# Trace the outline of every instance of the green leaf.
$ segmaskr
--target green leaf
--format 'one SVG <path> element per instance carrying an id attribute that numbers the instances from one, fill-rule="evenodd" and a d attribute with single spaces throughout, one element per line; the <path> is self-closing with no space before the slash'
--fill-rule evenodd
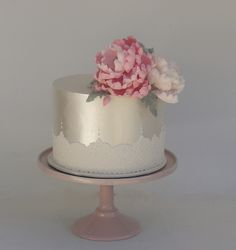
<path id="1" fill-rule="evenodd" d="M 148 95 L 141 99 L 141 100 L 154 116 L 157 116 L 157 96 L 152 92 L 151 91 Z"/>
<path id="2" fill-rule="evenodd" d="M 93 79 L 90 83 L 90 85 L 92 85 L 98 82 L 96 81 L 98 80 Z"/>
<path id="3" fill-rule="evenodd" d="M 86 100 L 86 102 L 90 102 L 94 100 L 97 96 L 95 92 L 91 92 Z"/>
<path id="4" fill-rule="evenodd" d="M 140 41 L 139 43 L 145 53 L 150 53 L 150 54 L 154 53 L 154 48 L 146 48 Z"/>
<path id="5" fill-rule="evenodd" d="M 94 100 L 95 98 L 100 97 L 100 98 L 104 96 L 108 95 L 108 93 L 104 91 L 94 91 L 90 92 L 90 93 L 87 99 L 86 98 L 86 102 L 90 102 Z"/>
<path id="6" fill-rule="evenodd" d="M 97 82 L 98 81 L 94 79 L 89 83 L 88 88 L 90 89 L 94 88 L 93 87 Z"/>
<path id="7" fill-rule="evenodd" d="M 155 116 L 157 116 L 157 112 L 156 105 L 154 106 L 155 105 L 150 105 L 149 108 L 150 112 Z"/>
<path id="8" fill-rule="evenodd" d="M 154 54 L 154 48 L 148 48 L 147 51 L 152 54 L 153 52 Z"/>

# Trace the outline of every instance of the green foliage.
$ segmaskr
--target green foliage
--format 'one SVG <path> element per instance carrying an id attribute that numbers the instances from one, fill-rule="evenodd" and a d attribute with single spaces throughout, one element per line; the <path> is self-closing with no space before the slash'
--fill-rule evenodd
<path id="1" fill-rule="evenodd" d="M 154 49 L 152 48 L 147 48 L 141 43 L 139 43 L 145 53 L 152 53 L 150 54 L 154 53 Z"/>
<path id="2" fill-rule="evenodd" d="M 89 83 L 88 88 L 92 89 L 97 82 L 95 79 L 93 80 Z"/>
<path id="3" fill-rule="evenodd" d="M 90 92 L 90 93 L 87 99 L 86 98 L 86 102 L 90 102 L 94 100 L 95 98 L 100 97 L 100 98 L 104 96 L 108 95 L 108 93 L 104 91 L 94 91 Z"/>
<path id="4" fill-rule="evenodd" d="M 152 92 L 151 91 L 148 95 L 141 99 L 141 100 L 154 116 L 157 116 L 157 99 L 158 99 L 156 95 Z"/>

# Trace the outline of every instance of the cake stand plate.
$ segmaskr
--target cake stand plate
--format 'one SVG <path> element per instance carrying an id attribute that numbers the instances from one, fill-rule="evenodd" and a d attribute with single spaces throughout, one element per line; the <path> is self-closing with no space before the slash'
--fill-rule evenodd
<path id="1" fill-rule="evenodd" d="M 126 239 L 137 235 L 140 231 L 139 223 L 133 219 L 120 213 L 114 205 L 114 185 L 119 185 L 141 183 L 152 181 L 171 174 L 176 168 L 177 160 L 174 154 L 167 150 L 165 150 L 165 154 L 167 161 L 166 165 L 161 169 L 153 173 L 141 176 L 120 178 L 103 178 L 85 177 L 68 174 L 55 169 L 48 164 L 48 155 L 52 152 L 52 148 L 48 148 L 39 155 L 38 164 L 41 169 L 49 175 L 63 180 L 87 184 L 99 185 L 100 187 L 99 197 L 100 203 L 96 210 L 91 214 L 81 218 L 75 223 L 72 229 L 73 233 L 79 237 L 91 240 L 108 241 Z"/>

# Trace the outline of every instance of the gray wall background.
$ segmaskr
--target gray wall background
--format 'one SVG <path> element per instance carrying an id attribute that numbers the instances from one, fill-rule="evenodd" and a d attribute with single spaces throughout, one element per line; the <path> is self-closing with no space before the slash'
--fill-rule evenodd
<path id="1" fill-rule="evenodd" d="M 236 84 L 235 80 L 236 36 L 236 1 L 200 0 L 148 0 L 144 1 L 126 0 L 115 1 L 103 0 L 96 1 L 70 0 L 0 0 L 0 112 L 1 116 L 0 131 L 0 201 L 0 239 L 5 249 L 47 249 L 100 249 L 143 248 L 155 249 L 159 243 L 160 249 L 223 249 L 235 249 L 236 245 L 233 233 L 236 229 L 236 186 L 235 181 L 236 171 L 234 157 L 236 153 L 235 135 L 236 121 Z M 154 47 L 157 54 L 164 56 L 176 62 L 180 67 L 186 81 L 186 87 L 181 95 L 179 105 L 168 105 L 166 117 L 167 131 L 167 148 L 175 152 L 179 160 L 178 169 L 172 176 L 152 183 L 117 188 L 117 197 L 119 205 L 129 214 L 133 214 L 142 222 L 144 229 L 143 234 L 129 241 L 110 244 L 89 242 L 75 238 L 69 233 L 68 228 L 75 218 L 92 210 L 96 203 L 96 188 L 63 182 L 47 177 L 37 169 L 36 160 L 39 153 L 51 144 L 51 83 L 57 78 L 67 75 L 81 73 L 93 73 L 95 69 L 94 58 L 96 52 L 106 47 L 113 39 L 127 36 L 132 35 L 149 47 Z"/>

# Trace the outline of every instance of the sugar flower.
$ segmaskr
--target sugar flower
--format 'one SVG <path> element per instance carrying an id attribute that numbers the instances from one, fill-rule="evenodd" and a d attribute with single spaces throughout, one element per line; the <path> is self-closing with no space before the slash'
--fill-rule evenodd
<path id="1" fill-rule="evenodd" d="M 183 79 L 178 73 L 175 66 L 172 64 L 168 63 L 166 59 L 158 57 L 156 60 L 156 66 L 151 70 L 149 74 L 148 79 L 150 83 L 153 86 L 154 92 L 157 96 L 159 98 L 165 102 L 170 103 L 177 103 L 178 101 L 178 94 L 183 90 L 184 86 L 184 81 Z"/>
<path id="2" fill-rule="evenodd" d="M 148 74 L 152 68 L 154 64 L 154 59 L 151 53 L 146 49 L 133 37 L 129 36 L 128 38 L 124 39 L 120 39 L 113 41 L 109 48 L 98 53 L 96 56 L 97 71 L 95 75 L 95 79 L 96 81 L 94 86 L 96 91 L 103 91 L 115 96 L 121 96 L 126 95 L 138 98 L 142 98 L 147 95 L 151 88 L 148 79 Z"/>
<path id="3" fill-rule="evenodd" d="M 104 106 L 108 104 L 112 100 L 111 96 L 129 96 L 133 98 L 139 98 L 150 111 L 153 115 L 157 115 L 158 98 L 167 103 L 178 103 L 178 95 L 184 87 L 184 81 L 173 64 L 167 62 L 167 60 L 161 57 L 154 58 L 153 49 L 148 49 L 141 43 L 131 36 L 127 37 L 127 38 L 114 40 L 108 48 L 97 53 L 96 58 L 96 72 L 93 80 L 90 85 L 91 91 L 86 101 L 88 102 L 93 101 L 96 97 L 100 97 Z"/>

